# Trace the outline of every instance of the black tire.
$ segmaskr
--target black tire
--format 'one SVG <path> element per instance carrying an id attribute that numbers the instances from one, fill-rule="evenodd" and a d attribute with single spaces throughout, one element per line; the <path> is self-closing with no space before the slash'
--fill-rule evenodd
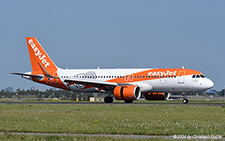
<path id="1" fill-rule="evenodd" d="M 189 102 L 188 99 L 184 99 L 182 100 L 183 104 L 187 104 Z"/>
<path id="2" fill-rule="evenodd" d="M 109 96 L 108 96 L 104 98 L 104 102 L 107 103 L 112 103 L 113 102 L 113 98 Z"/>
<path id="3" fill-rule="evenodd" d="M 133 100 L 124 100 L 126 104 L 127 103 L 133 103 Z"/>

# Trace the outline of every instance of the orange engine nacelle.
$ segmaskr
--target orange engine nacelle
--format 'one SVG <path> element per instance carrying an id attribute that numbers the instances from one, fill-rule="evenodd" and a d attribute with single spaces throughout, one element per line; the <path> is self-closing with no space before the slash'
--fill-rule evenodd
<path id="1" fill-rule="evenodd" d="M 170 93 L 145 93 L 144 95 L 146 100 L 165 100 L 169 99 L 170 95 Z"/>
<path id="2" fill-rule="evenodd" d="M 114 93 L 115 99 L 120 100 L 135 100 L 140 98 L 141 94 L 140 87 L 135 85 L 126 85 L 124 86 L 118 86 L 114 88 Z"/>

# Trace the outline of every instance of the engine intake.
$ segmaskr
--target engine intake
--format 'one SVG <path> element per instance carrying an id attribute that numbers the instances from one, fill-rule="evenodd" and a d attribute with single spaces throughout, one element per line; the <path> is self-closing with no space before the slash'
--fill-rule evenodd
<path id="1" fill-rule="evenodd" d="M 114 88 L 114 93 L 115 99 L 120 100 L 135 100 L 140 98 L 141 94 L 140 87 L 135 85 L 126 85 L 124 86 L 118 86 Z"/>

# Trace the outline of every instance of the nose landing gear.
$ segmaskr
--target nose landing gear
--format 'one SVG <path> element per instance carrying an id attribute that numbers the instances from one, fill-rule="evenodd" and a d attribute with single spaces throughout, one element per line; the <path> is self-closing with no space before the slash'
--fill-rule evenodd
<path id="1" fill-rule="evenodd" d="M 183 98 L 182 102 L 184 103 L 182 104 L 187 104 L 188 103 L 188 99 L 184 98 Z"/>
<path id="2" fill-rule="evenodd" d="M 183 98 L 182 102 L 184 103 L 182 104 L 187 104 L 189 102 L 185 94 L 186 93 L 182 93 Z"/>

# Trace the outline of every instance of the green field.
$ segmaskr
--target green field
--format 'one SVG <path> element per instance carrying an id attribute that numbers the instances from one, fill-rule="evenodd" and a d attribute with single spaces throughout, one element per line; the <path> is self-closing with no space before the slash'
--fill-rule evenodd
<path id="1" fill-rule="evenodd" d="M 220 135 L 225 136 L 225 106 L 177 105 L 107 105 L 47 105 L 43 104 L 39 105 L 2 104 L 0 107 L 0 131 L 9 133 L 12 132 L 39 132 L 62 133 L 71 133 L 94 134 L 123 134 L 146 135 Z M 5 137 L 3 134 L 0 137 Z"/>

